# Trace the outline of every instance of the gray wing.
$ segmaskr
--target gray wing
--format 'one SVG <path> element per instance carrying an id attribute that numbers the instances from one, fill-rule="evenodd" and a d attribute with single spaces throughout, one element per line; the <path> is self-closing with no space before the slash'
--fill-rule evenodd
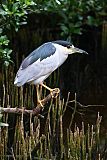
<path id="1" fill-rule="evenodd" d="M 57 67 L 58 66 L 55 62 L 55 57 L 56 55 L 54 54 L 56 50 L 54 46 L 53 46 L 50 42 L 43 45 L 37 49 L 32 52 L 22 63 L 16 76 L 14 84 L 18 86 L 20 86 L 27 82 L 29 82 L 35 80 L 36 80 L 41 77 L 44 76 L 51 74 Z"/>
<path id="2" fill-rule="evenodd" d="M 46 43 L 41 46 L 32 52 L 29 56 L 25 58 L 21 65 L 22 69 L 24 69 L 35 62 L 36 62 L 39 58 L 41 62 L 42 60 L 47 58 L 48 57 L 49 57 L 55 53 L 56 49 L 54 46 L 54 44 L 53 46 L 51 42 L 47 42 L 49 43 Z"/>

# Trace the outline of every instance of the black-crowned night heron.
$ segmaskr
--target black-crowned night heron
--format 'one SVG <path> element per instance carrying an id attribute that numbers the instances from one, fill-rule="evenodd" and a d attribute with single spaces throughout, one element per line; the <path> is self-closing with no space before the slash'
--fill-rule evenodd
<path id="1" fill-rule="evenodd" d="M 26 83 L 34 84 L 35 85 L 39 84 L 46 88 L 47 89 L 52 93 L 53 89 L 52 89 L 47 86 L 43 84 L 44 80 L 54 71 L 60 66 L 61 66 L 68 57 L 69 54 L 78 53 L 83 53 L 88 54 L 85 51 L 78 48 L 74 47 L 72 43 L 66 41 L 58 40 L 56 41 L 54 41 L 45 43 L 36 49 L 24 59 L 17 73 L 14 83 L 15 85 L 20 86 L 24 85 Z"/>

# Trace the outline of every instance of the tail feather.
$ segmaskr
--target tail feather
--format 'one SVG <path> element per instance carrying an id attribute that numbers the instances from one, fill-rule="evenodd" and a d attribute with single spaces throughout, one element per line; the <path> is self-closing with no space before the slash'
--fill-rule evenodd
<path id="1" fill-rule="evenodd" d="M 20 86 L 24 85 L 27 81 L 28 77 L 27 79 L 27 76 L 25 72 L 22 73 L 20 70 L 20 72 L 18 72 L 16 76 L 14 81 L 14 85 L 19 86 Z M 20 73 L 21 72 L 21 75 Z"/>
<path id="2" fill-rule="evenodd" d="M 24 85 L 26 82 L 22 80 L 19 79 L 21 78 L 16 77 L 14 83 L 14 85 L 19 86 L 17 87 Z"/>

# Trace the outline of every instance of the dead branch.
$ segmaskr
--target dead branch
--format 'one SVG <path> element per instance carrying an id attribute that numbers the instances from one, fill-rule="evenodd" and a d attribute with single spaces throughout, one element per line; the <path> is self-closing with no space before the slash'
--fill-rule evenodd
<path id="1" fill-rule="evenodd" d="M 8 108 L 10 107 L 6 108 L 2 108 L 1 110 L 1 113 L 9 113 L 20 114 L 24 113 L 22 114 L 32 114 L 34 116 L 38 116 L 40 113 L 44 108 L 45 107 L 42 107 L 47 103 L 53 98 L 57 98 L 55 97 L 58 96 L 59 91 L 56 87 L 55 91 L 54 89 L 52 93 L 51 93 L 41 101 L 41 102 L 43 106 L 42 106 L 40 105 L 41 104 L 37 105 L 37 107 L 31 110 L 28 110 L 24 107 L 20 108 L 14 107 L 16 108 Z"/>

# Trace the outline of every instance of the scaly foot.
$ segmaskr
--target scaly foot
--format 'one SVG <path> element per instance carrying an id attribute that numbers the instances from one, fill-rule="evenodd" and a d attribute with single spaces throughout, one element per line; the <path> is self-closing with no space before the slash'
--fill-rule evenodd
<path id="1" fill-rule="evenodd" d="M 51 88 L 47 86 L 42 83 L 41 82 L 41 86 L 42 86 L 48 90 L 49 90 L 52 97 L 53 98 L 57 98 L 58 94 L 59 96 L 60 89 L 59 88 L 51 89 Z M 56 95 L 53 94 L 53 92 L 56 92 Z"/>
<path id="2" fill-rule="evenodd" d="M 52 97 L 53 98 L 57 98 L 60 92 L 60 89 L 58 88 L 53 88 L 55 89 L 51 89 L 50 93 Z M 55 95 L 52 93 L 55 92 Z"/>

